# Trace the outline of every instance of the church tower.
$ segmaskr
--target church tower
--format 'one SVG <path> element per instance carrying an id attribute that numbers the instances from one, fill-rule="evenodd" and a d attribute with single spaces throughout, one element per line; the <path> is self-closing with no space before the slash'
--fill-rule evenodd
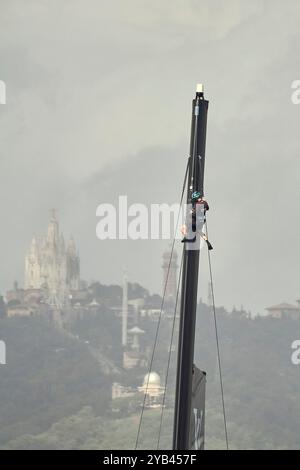
<path id="1" fill-rule="evenodd" d="M 50 212 L 51 215 L 48 227 L 46 241 L 48 246 L 57 248 L 59 244 L 59 227 L 58 222 L 56 218 L 55 210 L 53 208 Z"/>
<path id="2" fill-rule="evenodd" d="M 40 258 L 39 249 L 36 238 L 33 237 L 30 248 L 28 253 L 25 257 L 25 289 L 36 288 L 41 288 L 41 273 Z"/>
<path id="3" fill-rule="evenodd" d="M 66 248 L 63 236 L 59 230 L 59 225 L 54 210 L 52 210 L 46 236 L 45 238 L 38 242 L 36 238 L 33 238 L 30 249 L 25 258 L 25 289 L 43 289 L 45 293 L 45 301 L 60 308 L 66 303 L 68 296 L 70 290 L 78 290 L 80 283 L 80 269 L 79 258 L 76 249 L 75 243 L 73 239 L 70 240 Z"/>
<path id="4" fill-rule="evenodd" d="M 66 256 L 64 244 L 59 232 L 59 226 L 54 209 L 53 211 L 52 209 L 46 237 L 42 243 L 41 250 L 41 273 L 44 280 L 44 284 L 47 289 L 49 297 L 47 301 L 52 305 L 56 305 L 60 307 L 65 304 L 66 294 Z"/>
<path id="5" fill-rule="evenodd" d="M 163 278 L 162 295 L 163 295 L 165 289 L 165 300 L 175 302 L 176 298 L 177 290 L 177 274 L 178 266 L 177 262 L 178 256 L 176 251 L 174 249 L 172 258 L 170 261 L 171 255 L 171 248 L 163 253 L 163 261 L 162 265 L 163 273 Z M 169 270 L 169 275 L 167 274 Z M 165 284 L 166 286 L 166 291 L 165 288 Z M 166 284 L 167 280 L 167 286 Z"/>

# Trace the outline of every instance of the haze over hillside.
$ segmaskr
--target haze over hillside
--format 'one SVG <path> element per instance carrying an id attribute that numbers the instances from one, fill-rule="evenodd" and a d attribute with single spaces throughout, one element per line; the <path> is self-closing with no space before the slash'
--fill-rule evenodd
<path id="1" fill-rule="evenodd" d="M 64 449 L 134 448 L 141 403 L 141 395 L 112 403 L 111 398 L 111 385 L 115 381 L 131 385 L 140 385 L 148 368 L 144 367 L 125 372 L 122 367 L 121 320 L 102 307 L 96 316 L 88 316 L 74 323 L 70 331 L 59 331 L 41 317 L 0 319 L 0 331 L 8 346 L 7 356 L 9 364 L 0 367 L 1 400 L 0 405 L 0 418 L 1 424 L 0 441 L 2 448 Z M 291 345 L 300 326 L 300 320 L 266 318 L 253 320 L 238 311 L 229 315 L 225 310 L 217 309 L 219 324 L 229 436 L 231 448 L 252 449 L 285 448 L 300 449 L 297 429 L 300 417 L 298 398 L 299 394 L 299 368 L 291 363 Z M 206 448 L 224 448 L 224 439 L 213 320 L 210 307 L 200 303 L 199 309 L 196 342 L 196 364 L 207 372 L 207 393 Z M 176 352 L 172 355 L 167 392 L 167 406 L 163 423 L 162 446 L 167 449 L 171 444 Z M 166 373 L 167 346 L 170 340 L 171 319 L 164 319 L 159 338 L 159 345 L 152 368 L 159 372 L 163 381 Z M 141 445 L 150 448 L 156 445 L 154 441 L 159 426 L 160 410 L 146 411 L 146 418 L 142 426 Z M 150 349 L 153 345 L 156 323 L 144 321 L 140 324 L 147 332 L 145 339 Z M 91 351 L 98 350 L 105 351 L 108 367 L 103 368 Z"/>

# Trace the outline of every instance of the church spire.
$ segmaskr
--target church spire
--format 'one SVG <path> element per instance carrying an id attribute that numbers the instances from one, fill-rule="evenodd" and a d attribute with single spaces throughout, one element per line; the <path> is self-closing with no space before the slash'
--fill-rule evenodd
<path id="1" fill-rule="evenodd" d="M 71 236 L 68 242 L 67 247 L 67 251 L 70 256 L 72 256 L 76 257 L 76 247 L 75 242 L 73 236 Z"/>
<path id="2" fill-rule="evenodd" d="M 52 245 L 58 245 L 59 239 L 59 226 L 58 222 L 56 218 L 56 213 L 55 209 L 51 209 L 50 212 L 50 221 L 48 226 L 47 237 L 47 242 Z"/>
<path id="3" fill-rule="evenodd" d="M 33 237 L 31 243 L 29 252 L 31 256 L 38 256 L 38 246 L 36 238 L 37 237 Z"/>

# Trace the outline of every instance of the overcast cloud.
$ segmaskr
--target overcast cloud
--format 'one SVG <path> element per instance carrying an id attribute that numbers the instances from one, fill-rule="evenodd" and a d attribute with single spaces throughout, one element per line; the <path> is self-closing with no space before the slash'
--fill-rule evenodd
<path id="1" fill-rule="evenodd" d="M 256 313 L 266 306 L 285 300 L 291 302 L 300 297 L 299 274 L 299 162 L 300 144 L 299 139 L 300 107 L 291 103 L 291 82 L 299 78 L 300 4 L 295 0 L 253 0 L 194 0 L 176 1 L 112 0 L 51 0 L 0 0 L 0 78 L 7 84 L 7 105 L 0 105 L 0 187 L 1 207 L 0 290 L 5 291 L 16 278 L 23 284 L 24 255 L 33 234 L 45 231 L 50 207 L 57 207 L 62 228 L 66 235 L 73 234 L 80 250 L 83 279 L 99 279 L 102 283 L 120 282 L 122 267 L 127 265 L 130 276 L 153 291 L 161 292 L 161 254 L 168 243 L 155 241 L 126 242 L 98 241 L 95 235 L 97 205 L 102 202 L 115 202 L 118 194 L 127 194 L 130 202 L 178 202 L 189 144 L 191 101 L 197 81 L 205 83 L 207 97 L 210 101 L 207 144 L 206 193 L 211 206 L 209 217 L 211 239 L 215 247 L 213 258 L 217 303 L 229 307 L 242 304 Z M 207 271 L 203 268 L 201 296 L 207 298 Z"/>

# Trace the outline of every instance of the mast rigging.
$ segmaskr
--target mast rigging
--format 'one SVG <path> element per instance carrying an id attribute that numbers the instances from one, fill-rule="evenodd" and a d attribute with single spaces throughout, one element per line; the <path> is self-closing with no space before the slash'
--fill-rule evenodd
<path id="1" fill-rule="evenodd" d="M 204 409 L 204 396 L 205 374 L 194 366 L 194 349 L 197 301 L 198 279 L 200 252 L 200 236 L 196 235 L 199 227 L 195 227 L 195 239 L 183 245 L 183 260 L 180 317 L 177 368 L 173 444 L 173 450 L 186 450 L 192 448 L 203 448 L 204 411 L 200 406 L 192 409 L 192 400 L 198 392 L 202 391 L 202 400 Z M 204 177 L 206 133 L 207 121 L 208 101 L 204 99 L 203 85 L 197 85 L 196 95 L 192 103 L 192 114 L 190 148 L 190 154 L 188 162 L 189 169 L 187 195 L 187 206 L 196 212 L 196 205 L 193 201 L 192 195 L 197 192 L 201 199 L 204 195 Z M 204 206 L 202 212 L 203 221 L 205 221 Z M 192 413 L 194 421 L 191 421 Z"/>

